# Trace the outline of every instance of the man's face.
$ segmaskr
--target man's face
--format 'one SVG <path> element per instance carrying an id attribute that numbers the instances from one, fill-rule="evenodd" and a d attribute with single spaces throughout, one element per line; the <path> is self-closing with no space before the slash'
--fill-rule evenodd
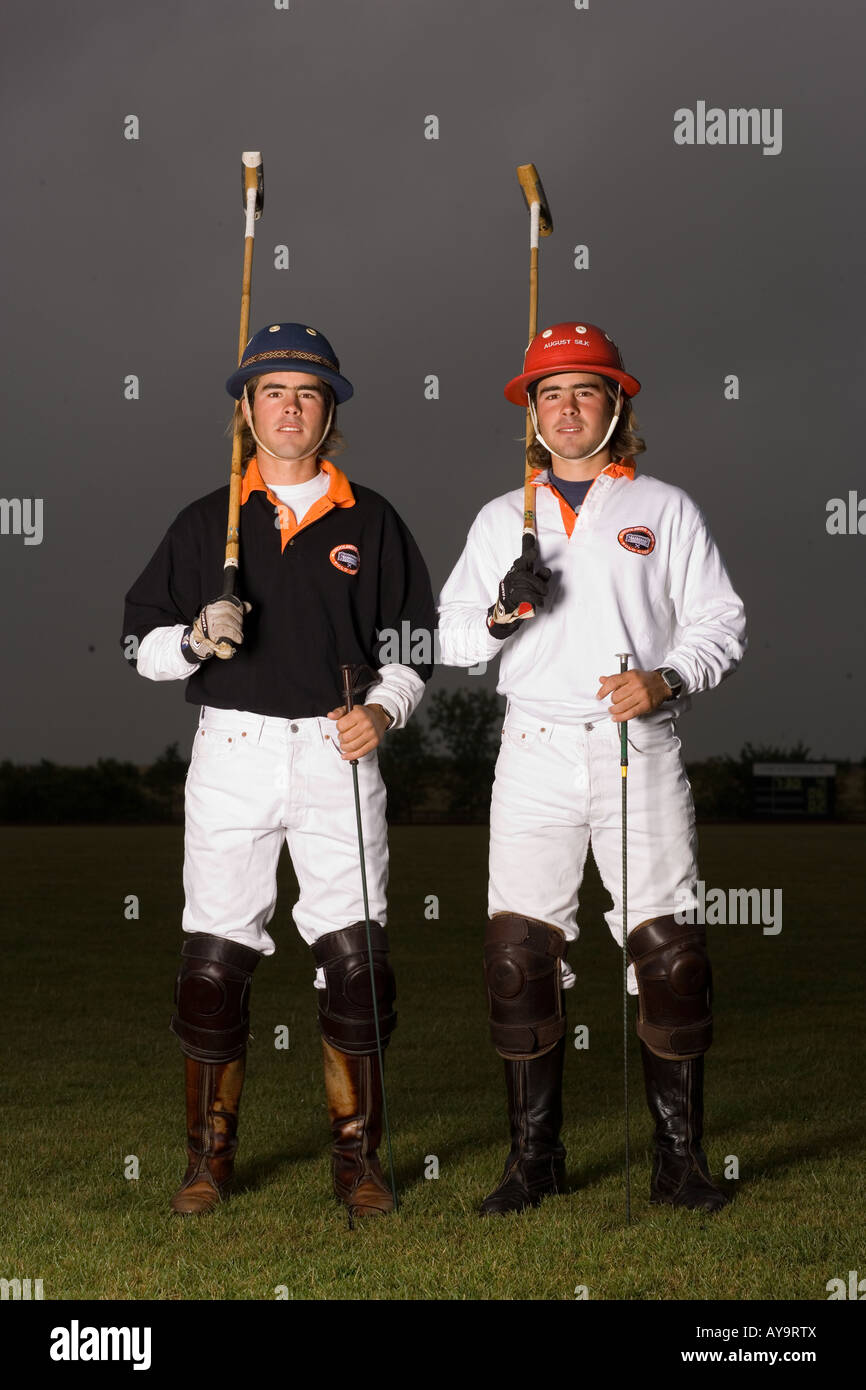
<path id="1" fill-rule="evenodd" d="M 600 375 L 580 372 L 566 372 L 543 378 L 537 385 L 536 408 L 540 433 L 555 454 L 565 460 L 580 458 L 593 450 L 603 439 L 611 419 L 613 406 Z"/>
<path id="2" fill-rule="evenodd" d="M 259 381 L 252 403 L 254 428 L 262 443 L 278 457 L 287 461 L 303 459 L 315 451 L 324 430 L 327 414 L 324 389 L 318 378 L 307 373 L 282 371 L 268 373 Z M 244 414 L 249 424 L 247 407 L 244 401 Z"/>

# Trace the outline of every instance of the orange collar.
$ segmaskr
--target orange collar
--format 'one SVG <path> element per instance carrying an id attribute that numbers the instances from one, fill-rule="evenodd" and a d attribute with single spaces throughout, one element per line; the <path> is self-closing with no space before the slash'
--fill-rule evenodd
<path id="1" fill-rule="evenodd" d="M 345 474 L 328 460 L 320 460 L 321 470 L 329 474 L 331 479 L 328 491 L 326 495 L 334 506 L 352 506 L 355 500 L 348 479 Z M 265 491 L 269 498 L 275 505 L 279 505 L 279 499 L 271 492 L 261 475 L 258 464 L 257 456 L 253 456 L 247 467 L 242 484 L 241 504 L 244 505 L 253 491 Z"/>
<path id="2" fill-rule="evenodd" d="M 541 475 L 547 469 L 535 469 L 532 474 L 530 480 L 531 485 L 537 487 L 543 486 L 551 489 L 556 496 L 559 503 L 561 516 L 566 534 L 570 538 L 574 529 L 576 518 L 576 514 L 548 479 L 542 480 Z M 632 458 L 611 461 L 592 481 L 592 486 L 598 478 L 606 475 L 612 477 L 625 477 L 633 481 L 635 474 L 635 464 Z M 590 487 L 585 496 L 589 496 Z"/>
<path id="3" fill-rule="evenodd" d="M 633 480 L 636 468 L 633 458 L 624 459 L 611 461 L 601 472 L 598 477 L 605 475 L 616 477 L 623 476 Z M 535 486 L 552 486 L 549 480 L 539 481 L 541 473 L 547 471 L 547 468 L 534 470 L 530 481 Z"/>
<path id="4" fill-rule="evenodd" d="M 276 510 L 280 520 L 281 552 L 296 534 L 323 516 L 334 507 L 349 507 L 355 505 L 355 499 L 348 479 L 345 474 L 328 460 L 320 460 L 321 470 L 329 475 L 328 492 L 318 499 L 308 511 L 299 525 L 291 509 L 273 493 L 262 478 L 255 455 L 248 465 L 242 482 L 241 505 L 245 504 L 254 492 L 263 492 Z"/>

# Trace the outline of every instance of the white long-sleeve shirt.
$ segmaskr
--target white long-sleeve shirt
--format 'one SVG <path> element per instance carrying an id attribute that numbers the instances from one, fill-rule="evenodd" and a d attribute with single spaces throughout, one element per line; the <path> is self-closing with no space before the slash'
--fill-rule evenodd
<path id="1" fill-rule="evenodd" d="M 440 652 L 445 665 L 471 666 L 502 653 L 497 690 L 525 714 L 563 724 L 597 720 L 610 703 L 596 699 L 600 678 L 619 672 L 617 652 L 631 653 L 630 667 L 647 670 L 670 665 L 684 678 L 684 695 L 663 708 L 677 714 L 689 706 L 687 695 L 714 687 L 736 668 L 746 649 L 744 610 L 699 508 L 683 490 L 647 475 L 635 476 L 633 463 L 627 460 L 610 464 L 595 479 L 577 516 L 550 486 L 548 469 L 535 476 L 540 561 L 553 571 L 545 604 L 532 618 L 516 623 L 517 632 L 501 641 L 489 633 L 486 613 L 496 598 L 499 583 L 520 550 L 523 521 L 523 488 L 495 499 L 482 508 L 470 530 L 465 549 L 440 595 Z"/>

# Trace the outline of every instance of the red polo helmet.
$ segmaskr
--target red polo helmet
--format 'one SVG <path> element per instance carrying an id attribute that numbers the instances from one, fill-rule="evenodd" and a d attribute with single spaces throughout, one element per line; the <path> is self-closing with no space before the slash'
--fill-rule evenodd
<path id="1" fill-rule="evenodd" d="M 610 377 L 619 383 L 628 397 L 635 396 L 640 389 L 640 382 L 625 372 L 618 346 L 602 329 L 595 325 L 570 320 L 544 329 L 533 338 L 526 351 L 523 372 L 508 383 L 504 392 L 508 400 L 523 407 L 528 406 L 527 387 L 549 375 L 571 371 L 586 371 Z"/>

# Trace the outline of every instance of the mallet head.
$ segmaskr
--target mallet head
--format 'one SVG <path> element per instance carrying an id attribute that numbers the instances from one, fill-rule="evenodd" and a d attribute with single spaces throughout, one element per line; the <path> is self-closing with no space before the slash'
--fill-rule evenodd
<path id="1" fill-rule="evenodd" d="M 553 222 L 546 196 L 535 166 L 531 163 L 518 166 L 517 171 L 518 179 L 526 201 L 527 206 L 530 210 L 533 202 L 539 202 L 539 231 L 542 236 L 549 236 L 553 230 Z"/>

